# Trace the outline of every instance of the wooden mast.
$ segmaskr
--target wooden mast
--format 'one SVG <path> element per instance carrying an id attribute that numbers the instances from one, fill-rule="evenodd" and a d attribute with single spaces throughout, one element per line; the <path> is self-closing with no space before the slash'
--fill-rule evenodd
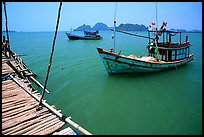
<path id="1" fill-rule="evenodd" d="M 114 40 L 114 45 L 113 52 L 115 52 L 115 37 L 116 25 L 116 15 L 117 5 L 117 1 L 116 3 L 115 11 L 114 18 L 114 38 L 113 36 Z"/>

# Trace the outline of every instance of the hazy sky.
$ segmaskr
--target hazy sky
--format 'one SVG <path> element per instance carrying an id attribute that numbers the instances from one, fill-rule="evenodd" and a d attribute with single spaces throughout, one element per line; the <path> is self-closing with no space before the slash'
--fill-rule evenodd
<path id="1" fill-rule="evenodd" d="M 59 2 L 7 2 L 6 5 L 8 22 L 8 26 L 9 30 L 22 31 L 55 31 L 56 24 L 59 5 Z M 92 27 L 98 22 L 102 22 L 110 27 L 114 25 L 113 24 L 116 2 L 63 2 L 62 5 L 60 21 L 59 27 L 59 31 L 69 31 L 71 27 L 73 29 L 84 24 L 89 25 Z M 182 29 L 191 30 L 195 29 L 202 30 L 202 2 L 158 2 L 157 5 L 158 27 L 160 27 L 163 21 L 167 22 L 167 29 L 175 28 Z M 117 26 L 123 23 L 142 24 L 146 26 L 150 25 L 152 21 L 156 21 L 156 2 L 117 2 L 117 6 L 116 15 Z M 5 30 L 5 16 L 4 12 L 3 3 L 2 4 L 2 30 Z"/>

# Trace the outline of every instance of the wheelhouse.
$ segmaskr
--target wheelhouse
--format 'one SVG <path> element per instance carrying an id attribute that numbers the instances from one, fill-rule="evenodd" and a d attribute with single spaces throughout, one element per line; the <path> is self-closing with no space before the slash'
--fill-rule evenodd
<path id="1" fill-rule="evenodd" d="M 157 57 L 157 59 L 168 62 L 169 61 L 175 61 L 184 59 L 190 56 L 190 48 L 191 44 L 188 41 L 188 36 L 186 36 L 186 40 L 182 42 L 181 32 L 168 31 L 164 30 L 166 31 L 159 31 L 161 32 L 157 33 L 157 36 L 159 36 L 163 39 L 159 41 L 159 37 L 154 41 L 151 42 L 151 39 L 149 38 L 149 42 L 147 47 L 148 49 L 148 55 L 153 57 Z M 179 33 L 179 42 L 177 43 L 172 41 L 172 37 L 174 37 L 174 36 Z M 148 35 L 150 38 L 150 35 L 154 34 L 154 35 L 156 34 L 155 31 L 150 30 L 148 31 Z"/>

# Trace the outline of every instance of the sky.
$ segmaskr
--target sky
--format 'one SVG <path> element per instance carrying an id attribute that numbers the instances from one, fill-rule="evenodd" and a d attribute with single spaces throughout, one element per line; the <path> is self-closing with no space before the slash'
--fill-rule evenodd
<path id="1" fill-rule="evenodd" d="M 89 25 L 92 27 L 98 22 L 104 23 L 109 27 L 113 27 L 114 16 L 115 14 L 116 22 L 116 26 L 119 26 L 122 22 L 123 24 L 128 23 L 149 26 L 152 22 L 156 22 L 156 6 L 157 10 L 158 28 L 161 26 L 163 21 L 167 23 L 166 29 L 173 29 L 198 30 L 202 30 L 202 2 L 137 2 L 116 2 L 96 2 L 63 2 L 62 5 L 60 20 L 58 31 L 70 31 L 71 28 L 74 29 L 84 24 Z M 7 2 L 6 7 L 8 23 L 8 29 L 10 30 L 27 32 L 48 31 L 55 31 L 59 6 L 61 4 L 58 2 Z M 2 2 L 2 30 L 6 30 L 5 23 L 6 23 L 5 19 L 4 6 Z"/>

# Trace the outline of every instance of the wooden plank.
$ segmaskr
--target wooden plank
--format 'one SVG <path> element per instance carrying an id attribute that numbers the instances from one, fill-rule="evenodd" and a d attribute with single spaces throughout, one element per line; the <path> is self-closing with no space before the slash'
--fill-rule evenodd
<path id="1" fill-rule="evenodd" d="M 52 133 L 61 127 L 66 123 L 62 122 L 58 117 L 57 118 L 55 112 L 59 110 L 57 110 L 51 113 L 50 108 L 46 108 L 47 104 L 44 99 L 42 103 L 44 105 L 42 109 L 48 109 L 43 113 L 39 111 L 36 112 L 36 107 L 41 96 L 37 91 L 31 91 L 33 90 L 32 85 L 29 81 L 30 80 L 24 81 L 26 79 L 21 79 L 15 78 L 11 75 L 9 76 L 15 80 L 4 80 L 4 82 L 2 82 L 2 133 L 11 135 L 14 134 L 42 134 L 42 135 L 46 134 L 50 134 Z M 11 51 L 11 52 L 18 61 L 3 61 L 8 63 L 2 63 L 2 73 L 9 74 L 7 73 L 12 73 L 16 72 L 17 73 L 23 78 L 28 78 L 23 76 L 27 75 L 31 78 L 34 73 L 27 68 L 28 67 L 24 64 L 23 60 L 16 55 Z M 16 69 L 15 66 L 19 66 Z M 28 100 L 33 100 L 31 101 Z M 52 108 L 51 111 L 53 110 Z"/>
<path id="2" fill-rule="evenodd" d="M 12 85 L 7 85 L 2 87 L 2 91 L 11 90 L 15 89 L 19 89 L 19 86 L 11 84 Z"/>
<path id="3" fill-rule="evenodd" d="M 35 135 L 36 134 L 41 135 L 39 132 L 43 130 L 43 134 L 46 128 L 47 130 L 47 128 L 50 129 L 50 126 L 57 123 L 58 121 L 59 123 L 59 120 L 56 116 L 55 118 L 51 120 L 46 122 L 47 123 L 42 124 L 37 127 L 33 129 L 28 132 L 27 132 L 24 134 L 22 135 Z M 51 129 L 52 131 L 54 130 L 52 129 Z"/>
<path id="4" fill-rule="evenodd" d="M 16 115 L 11 116 L 6 118 L 2 118 L 2 123 L 6 122 L 10 122 L 9 121 L 19 117 L 23 115 L 27 115 L 27 113 L 34 113 L 36 110 L 36 108 L 32 108 L 34 109 L 31 109 L 27 111 L 25 111 Z"/>
<path id="5" fill-rule="evenodd" d="M 2 80 L 2 85 L 8 84 L 9 83 L 14 81 L 12 80 L 8 80 L 10 79 L 3 81 Z"/>
<path id="6" fill-rule="evenodd" d="M 51 115 L 50 117 L 39 122 L 35 124 L 28 126 L 30 127 L 24 128 L 24 129 L 19 131 L 12 134 L 10 135 L 22 135 L 26 133 L 27 132 L 28 132 L 33 129 L 37 127 L 43 123 L 45 123 L 55 118 L 57 116 Z"/>
<path id="7" fill-rule="evenodd" d="M 4 104 L 2 104 L 2 109 L 6 108 L 19 104 L 27 102 L 29 100 L 27 100 L 23 98 L 22 99 L 14 101 L 15 102 L 11 102 Z"/>
<path id="8" fill-rule="evenodd" d="M 69 127 L 66 128 L 58 132 L 53 133 L 53 135 L 67 135 L 71 132 L 74 131 Z"/>
<path id="9" fill-rule="evenodd" d="M 2 104 L 10 102 L 17 100 L 21 98 L 32 98 L 27 94 L 18 94 L 17 96 L 6 98 L 2 98 Z"/>
<path id="10" fill-rule="evenodd" d="M 53 124 L 53 125 L 49 127 L 49 130 L 48 128 L 40 132 L 36 133 L 36 135 L 47 135 L 51 134 L 57 130 L 58 129 L 62 127 L 65 123 L 66 122 L 58 122 L 60 123 Z"/>
<path id="11" fill-rule="evenodd" d="M 25 94 L 23 90 L 21 88 L 17 87 L 14 89 L 3 90 L 6 92 L 2 92 L 2 95 L 7 95 L 16 93 L 21 94 Z"/>
<path id="12" fill-rule="evenodd" d="M 4 118 L 12 116 L 23 112 L 31 109 L 37 106 L 39 104 L 37 103 L 30 105 L 26 105 L 25 107 L 13 110 L 8 112 L 2 113 L 2 118 Z"/>
<path id="13" fill-rule="evenodd" d="M 10 129 L 3 130 L 3 134 L 8 135 L 14 134 L 14 133 L 22 130 L 26 128 L 39 122 L 43 120 L 43 119 L 52 115 L 51 113 L 47 113 L 47 114 L 40 115 L 40 116 L 36 118 L 29 121 L 27 121 L 18 125 L 19 126 L 8 128 Z"/>
<path id="14" fill-rule="evenodd" d="M 24 122 L 25 121 L 27 121 L 34 118 L 38 117 L 41 113 L 45 112 L 49 112 L 48 111 L 47 109 L 43 109 L 39 111 L 35 111 L 34 113 L 27 113 L 27 114 L 16 118 L 9 122 L 6 122 L 6 123 L 2 125 L 2 130 L 5 130 L 6 129 L 14 126 Z"/>
<path id="15" fill-rule="evenodd" d="M 21 98 L 28 99 L 30 99 L 30 97 L 26 95 L 19 95 L 17 96 L 4 99 L 2 99 L 2 104 L 10 103 L 15 101 Z"/>
<path id="16" fill-rule="evenodd" d="M 2 109 L 2 113 L 10 111 L 16 109 L 23 107 L 24 107 L 29 104 L 34 104 L 37 102 L 33 100 L 30 101 L 29 99 L 27 102 L 23 102 L 18 104 L 13 105 L 15 106 L 8 107 L 4 109 Z"/>

